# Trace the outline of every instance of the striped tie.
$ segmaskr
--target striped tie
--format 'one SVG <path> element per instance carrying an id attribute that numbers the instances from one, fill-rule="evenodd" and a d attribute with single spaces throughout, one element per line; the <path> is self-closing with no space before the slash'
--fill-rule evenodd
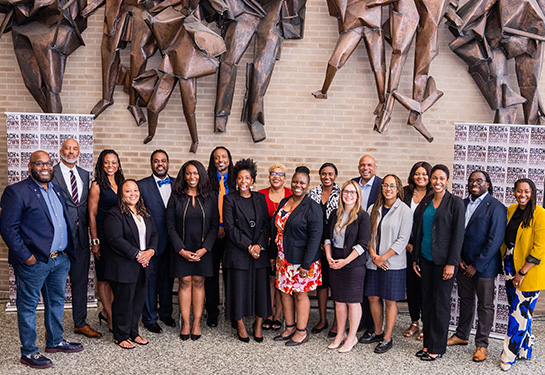
<path id="1" fill-rule="evenodd" d="M 70 181 L 71 185 L 72 199 L 76 206 L 77 205 L 79 204 L 79 197 L 77 187 L 77 181 L 74 173 L 73 170 L 70 170 Z"/>

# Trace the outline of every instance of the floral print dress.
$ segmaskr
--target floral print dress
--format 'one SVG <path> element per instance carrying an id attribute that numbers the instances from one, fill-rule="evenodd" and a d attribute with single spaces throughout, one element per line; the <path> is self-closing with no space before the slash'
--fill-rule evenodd
<path id="1" fill-rule="evenodd" d="M 283 237 L 285 224 L 293 211 L 286 211 L 282 208 L 278 213 L 275 220 L 275 225 L 277 229 L 277 234 L 275 241 L 278 249 L 278 253 L 276 263 L 276 288 L 282 292 L 289 294 L 296 292 L 308 292 L 314 290 L 322 284 L 321 275 L 321 266 L 319 260 L 311 264 L 310 269 L 306 278 L 300 277 L 299 272 L 300 264 L 291 264 L 285 259 L 283 245 Z"/>

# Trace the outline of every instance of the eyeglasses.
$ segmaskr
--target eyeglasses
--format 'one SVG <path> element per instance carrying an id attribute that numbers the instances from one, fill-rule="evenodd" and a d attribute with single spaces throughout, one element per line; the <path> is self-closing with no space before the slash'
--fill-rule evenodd
<path id="1" fill-rule="evenodd" d="M 41 168 L 45 166 L 51 167 L 53 166 L 53 162 L 52 161 L 46 162 L 39 161 L 35 162 L 30 162 L 30 164 L 34 164 L 36 167 Z"/>
<path id="2" fill-rule="evenodd" d="M 481 178 L 476 178 L 478 179 L 470 179 L 469 182 L 470 185 L 476 183 L 479 185 L 480 185 L 485 181 Z"/>
<path id="3" fill-rule="evenodd" d="M 343 195 L 352 196 L 357 196 L 357 191 L 355 190 L 343 190 Z"/>
<path id="4" fill-rule="evenodd" d="M 276 177 L 274 176 L 283 177 L 285 176 L 285 173 L 283 172 L 277 172 L 273 171 L 269 173 L 271 177 Z"/>
<path id="5" fill-rule="evenodd" d="M 393 184 L 389 185 L 390 184 L 381 184 L 381 187 L 386 190 L 389 189 L 393 190 L 397 189 L 397 186 Z"/>

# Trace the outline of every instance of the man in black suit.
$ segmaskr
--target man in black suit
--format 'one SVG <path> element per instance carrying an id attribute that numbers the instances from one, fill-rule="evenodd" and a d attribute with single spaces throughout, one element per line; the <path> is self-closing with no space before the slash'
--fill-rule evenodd
<path id="1" fill-rule="evenodd" d="M 90 262 L 90 256 L 87 205 L 90 182 L 89 172 L 76 165 L 80 154 L 79 143 L 74 139 L 68 139 L 63 142 L 59 151 L 61 162 L 53 167 L 54 174 L 52 182 L 60 187 L 67 207 L 74 240 L 74 256 L 71 260 L 70 276 L 72 297 L 72 312 L 74 324 L 74 332 L 92 338 L 99 338 L 103 335 L 86 324 L 87 310 L 88 277 Z"/>
<path id="2" fill-rule="evenodd" d="M 447 345 L 467 345 L 475 310 L 475 296 L 477 296 L 478 304 L 478 324 L 475 339 L 476 350 L 472 361 L 479 362 L 485 361 L 487 355 L 488 339 L 494 320 L 494 313 L 495 279 L 501 269 L 501 255 L 500 250 L 505 234 L 505 229 L 507 225 L 507 213 L 504 205 L 492 196 L 493 188 L 489 175 L 484 171 L 477 170 L 472 172 L 468 179 L 468 188 L 470 196 L 464 200 L 465 208 L 465 232 L 460 264 L 460 270 L 457 275 L 458 289 L 458 294 L 460 298 L 460 318 L 456 333 L 448 339 Z"/>
<path id="3" fill-rule="evenodd" d="M 173 310 L 172 299 L 173 279 L 169 277 L 169 263 L 170 243 L 166 226 L 165 217 L 166 208 L 175 180 L 168 175 L 169 165 L 169 158 L 167 152 L 159 149 L 154 151 L 151 155 L 150 160 L 152 175 L 143 179 L 138 182 L 140 193 L 147 209 L 153 219 L 158 232 L 158 244 L 157 253 L 151 258 L 151 273 L 147 285 L 147 292 L 145 305 L 142 314 L 142 320 L 145 327 L 151 332 L 160 333 L 162 329 L 157 322 L 158 318 L 168 326 L 175 327 L 176 323 L 171 315 Z M 159 308 L 157 308 L 157 300 L 159 300 Z"/>
<path id="4" fill-rule="evenodd" d="M 79 343 L 66 342 L 63 338 L 63 318 L 66 280 L 70 266 L 69 256 L 73 255 L 74 246 L 68 211 L 59 187 L 51 183 L 53 176 L 53 167 L 49 154 L 43 150 L 32 153 L 28 167 L 30 177 L 20 182 L 6 187 L 1 199 L 0 229 L 2 237 L 8 248 L 8 261 L 13 267 L 16 279 L 17 293 L 17 319 L 21 348 L 20 362 L 33 368 L 47 368 L 53 366 L 51 360 L 41 355 L 36 344 L 37 335 L 36 326 L 36 312 L 41 292 L 45 309 L 46 347 L 45 351 L 49 353 L 64 352 L 69 353 L 83 351 L 83 346 Z"/>
<path id="5" fill-rule="evenodd" d="M 370 155 L 365 155 L 360 158 L 358 165 L 358 170 L 361 176 L 351 179 L 358 183 L 362 192 L 362 207 L 365 211 L 376 202 L 379 193 L 381 189 L 382 179 L 376 175 L 377 167 L 375 159 Z M 374 324 L 370 310 L 367 297 L 364 297 L 362 304 L 363 312 L 359 330 L 365 329 L 365 332 L 359 340 L 360 343 L 372 343 L 381 341 L 382 338 L 375 335 L 374 330 Z"/>

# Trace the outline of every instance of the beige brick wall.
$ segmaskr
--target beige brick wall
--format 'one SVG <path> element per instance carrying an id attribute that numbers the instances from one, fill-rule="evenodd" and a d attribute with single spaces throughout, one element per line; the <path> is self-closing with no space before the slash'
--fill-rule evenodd
<path id="1" fill-rule="evenodd" d="M 430 144 L 413 129 L 405 125 L 408 112 L 396 102 L 389 135 L 380 135 L 372 130 L 374 119 L 372 112 L 377 103 L 376 92 L 364 45 L 360 45 L 344 68 L 339 71 L 329 93 L 329 99 L 322 101 L 313 98 L 310 93 L 321 88 L 327 62 L 334 48 L 338 35 L 336 19 L 329 17 L 325 0 L 308 0 L 304 40 L 288 40 L 284 42 L 281 59 L 277 63 L 265 100 L 267 140 L 254 145 L 244 123 L 239 121 L 245 85 L 245 64 L 251 60 L 252 48 L 248 50 L 240 65 L 232 115 L 225 134 L 213 134 L 213 115 L 216 75 L 198 80 L 197 120 L 199 125 L 200 145 L 197 155 L 189 154 L 190 140 L 182 111 L 179 92 L 175 90 L 165 111 L 161 112 L 158 133 L 149 145 L 141 143 L 147 134 L 146 124 L 138 129 L 127 110 L 128 98 L 118 86 L 115 96 L 115 103 L 95 121 L 95 157 L 104 148 L 115 148 L 119 153 L 127 177 L 140 178 L 149 174 L 148 159 L 150 152 L 157 148 L 165 148 L 171 156 L 171 169 L 174 175 L 184 161 L 195 158 L 206 164 L 211 150 L 218 145 L 225 145 L 230 149 L 235 160 L 244 157 L 253 157 L 259 164 L 257 188 L 266 186 L 266 170 L 272 162 L 283 162 L 291 172 L 296 165 L 305 164 L 313 171 L 311 186 L 318 185 L 317 169 L 325 161 L 335 162 L 339 169 L 339 183 L 357 174 L 357 163 L 360 155 L 372 153 L 378 161 L 378 174 L 397 173 L 404 181 L 413 162 L 423 160 L 452 164 L 453 126 L 454 121 L 492 122 L 493 115 L 468 74 L 466 67 L 447 47 L 452 38 L 444 24 L 440 26 L 439 56 L 435 59 L 432 69 L 438 88 L 446 94 L 424 117 L 427 126 L 437 140 Z M 88 28 L 83 34 L 86 44 L 69 57 L 65 73 L 62 95 L 64 113 L 88 113 L 101 96 L 100 44 L 102 35 L 103 9 L 90 18 Z M 13 51 L 11 35 L 6 33 L 0 41 L 0 189 L 4 188 L 7 180 L 6 153 L 5 111 L 40 112 L 39 108 L 24 86 Z M 0 249 L 0 290 L 7 290 L 7 251 L 3 242 Z M 406 95 L 411 94 L 412 53 L 403 72 L 401 92 Z M 156 66 L 160 60 L 154 57 L 148 66 Z M 125 62 L 129 56 L 124 50 L 121 56 Z"/>

